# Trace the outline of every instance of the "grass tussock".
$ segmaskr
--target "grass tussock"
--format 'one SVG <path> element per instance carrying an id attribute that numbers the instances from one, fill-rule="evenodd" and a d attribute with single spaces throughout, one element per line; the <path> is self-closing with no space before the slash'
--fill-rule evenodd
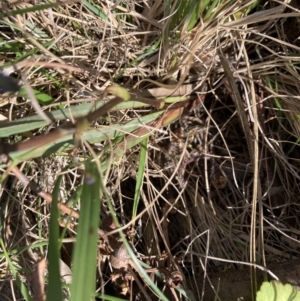
<path id="1" fill-rule="evenodd" d="M 96 298 L 107 300 L 132 299 L 159 300 L 200 300 L 205 292 L 201 277 L 246 265 L 263 265 L 299 257 L 299 110 L 299 26 L 300 14 L 297 1 L 189 1 L 77 1 L 37 3 L 20 1 L 4 1 L 0 15 L 0 43 L 1 77 L 0 122 L 1 183 L 0 294 L 8 298 L 31 300 L 79 300 Z M 59 280 L 60 267 L 65 265 L 72 277 L 71 286 Z M 251 276 L 255 284 L 255 268 Z"/>

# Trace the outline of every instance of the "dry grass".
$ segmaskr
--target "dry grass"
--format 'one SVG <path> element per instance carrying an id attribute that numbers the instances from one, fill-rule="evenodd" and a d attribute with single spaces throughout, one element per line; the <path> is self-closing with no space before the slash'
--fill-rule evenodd
<path id="1" fill-rule="evenodd" d="M 70 2 L 43 10 L 31 11 L 35 6 L 28 2 L 18 1 L 4 5 L 1 36 L 1 60 L 3 64 L 13 61 L 18 70 L 15 75 L 26 79 L 26 84 L 48 96 L 46 103 L 36 96 L 44 112 L 95 100 L 104 89 L 114 83 L 130 89 L 139 97 L 165 98 L 176 95 L 193 95 L 180 119 L 163 128 L 153 128 L 153 135 L 149 138 L 142 188 L 135 219 L 133 207 L 136 202 L 136 183 L 140 152 L 140 146 L 131 147 L 116 163 L 112 158 L 105 176 L 105 184 L 118 218 L 144 262 L 161 270 L 179 270 L 185 277 L 186 292 L 204 271 L 240 267 L 241 262 L 263 264 L 299 256 L 299 110 L 299 28 L 300 12 L 295 1 L 288 2 L 264 1 L 250 14 L 240 15 L 253 1 L 236 1 L 232 4 L 223 1 L 210 12 L 208 6 L 201 15 L 201 19 L 190 31 L 186 31 L 188 17 L 177 20 L 178 27 L 173 24 L 177 9 L 175 0 L 166 17 L 161 1 L 134 1 L 122 2 L 98 1 L 93 4 Z M 48 255 L 44 242 L 48 237 L 49 205 L 11 174 L 1 182 L 2 236 L 7 250 L 13 251 L 25 246 L 34 248 L 11 258 L 21 275 L 29 274 L 38 258 Z M 74 151 L 58 152 L 47 158 L 43 157 L 24 161 L 17 166 L 28 179 L 35 181 L 42 190 L 51 193 L 58 174 L 64 174 L 60 192 L 62 201 L 71 199 L 82 183 L 82 167 L 73 162 L 73 157 L 83 162 L 90 153 L 84 145 Z M 97 291 L 119 297 L 121 291 L 133 297 L 155 298 L 141 277 L 132 286 L 126 287 L 127 281 L 121 283 L 122 288 L 111 284 L 112 273 L 104 256 L 99 264 Z M 6 122 L 33 114 L 32 100 L 25 97 L 7 97 L 0 101 L 0 118 Z M 154 112 L 152 108 L 118 110 L 92 124 L 94 128 L 127 122 Z M 44 134 L 68 121 L 61 120 L 39 130 L 6 138 L 6 142 L 14 143 L 22 138 Z M 76 226 L 67 230 L 62 252 L 63 260 L 69 265 L 73 247 L 67 241 L 76 236 Z M 95 153 L 105 156 L 119 142 L 108 140 L 92 146 Z M 70 72 L 63 68 L 43 68 L 34 62 L 53 62 L 80 68 L 82 73 Z M 169 299 L 179 299 L 179 292 L 159 281 L 160 287 Z M 6 280 L 12 276 L 6 259 L 1 256 L 1 278 Z M 31 9 L 27 14 L 10 15 L 11 10 Z M 202 292 L 200 285 L 190 298 L 200 300 Z M 101 214 L 103 221 L 110 212 L 105 202 Z M 239 100 L 246 112 L 244 120 L 238 109 Z M 227 73 L 220 57 L 224 57 L 230 68 Z M 1 172 L 7 172 L 6 166 L 2 163 Z M 79 210 L 79 204 L 67 204 Z M 240 98 L 236 95 L 231 78 Z M 27 64 L 17 63 L 17 59 Z"/>

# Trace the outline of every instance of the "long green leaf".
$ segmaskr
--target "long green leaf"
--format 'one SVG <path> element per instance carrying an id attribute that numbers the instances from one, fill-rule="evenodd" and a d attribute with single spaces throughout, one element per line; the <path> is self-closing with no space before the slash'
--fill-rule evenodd
<path id="1" fill-rule="evenodd" d="M 114 139 L 121 135 L 124 135 L 131 132 L 149 122 L 153 121 L 164 112 L 160 111 L 143 117 L 138 120 L 137 119 L 130 122 L 125 125 L 113 125 L 108 127 L 104 127 L 100 129 L 89 130 L 83 134 L 82 138 L 90 143 L 94 143 L 103 141 L 109 139 Z M 17 162 L 30 159 L 44 155 L 50 155 L 53 153 L 67 151 L 74 147 L 74 140 L 72 135 L 67 135 L 57 140 L 52 143 L 35 148 L 30 149 L 25 151 L 21 151 L 10 153 L 10 157 Z"/>
<path id="2" fill-rule="evenodd" d="M 26 117 L 14 120 L 6 123 L 2 123 L 0 129 L 0 138 L 8 137 L 12 135 L 18 134 L 41 128 L 42 127 L 48 125 L 41 117 L 37 115 Z M 82 104 L 78 106 L 74 106 L 60 110 L 56 110 L 52 112 L 47 112 L 45 113 L 52 121 L 64 120 L 71 117 L 75 118 L 82 117 L 86 115 L 91 111 L 99 108 L 104 105 L 107 101 L 101 101 L 91 104 Z M 115 106 L 112 110 L 113 111 L 139 107 L 147 105 L 140 102 L 132 101 L 126 101 L 128 102 L 123 102 Z"/>
<path id="3" fill-rule="evenodd" d="M 148 137 L 141 142 L 141 149 L 140 154 L 139 167 L 136 182 L 135 192 L 134 196 L 134 200 L 132 218 L 134 220 L 136 216 L 139 202 L 141 190 L 142 188 L 144 176 L 145 165 L 147 161 L 147 153 Z"/>
<path id="4" fill-rule="evenodd" d="M 95 294 L 96 274 L 96 266 L 98 230 L 100 213 L 100 175 L 95 163 L 86 163 L 85 176 L 82 194 L 80 215 L 78 229 L 78 233 L 72 263 L 73 261 L 73 269 L 71 289 L 71 301 L 90 301 Z"/>

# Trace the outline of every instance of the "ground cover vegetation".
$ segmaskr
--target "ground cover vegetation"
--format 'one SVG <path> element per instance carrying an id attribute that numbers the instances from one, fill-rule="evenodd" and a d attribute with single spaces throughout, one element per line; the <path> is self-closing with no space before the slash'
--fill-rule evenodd
<path id="1" fill-rule="evenodd" d="M 274 279 L 300 286 L 297 276 L 299 263 L 299 111 L 300 11 L 298 1 L 165 0 L 27 1 L 9 0 L 1 2 L 0 21 L 0 93 L 0 171 L 0 295 L 1 300 L 191 300 L 252 300 L 263 280 Z M 289 300 L 297 300 L 296 293 L 286 285 Z M 259 298 L 272 289 L 273 282 L 264 286 Z"/>

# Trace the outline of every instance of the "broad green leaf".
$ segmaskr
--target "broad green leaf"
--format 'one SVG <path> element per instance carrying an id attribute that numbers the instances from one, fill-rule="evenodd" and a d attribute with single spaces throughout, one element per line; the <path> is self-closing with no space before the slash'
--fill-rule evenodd
<path id="1" fill-rule="evenodd" d="M 270 281 L 272 282 L 264 282 L 261 287 L 259 291 L 257 292 L 257 296 L 256 301 L 300 301 L 300 292 L 296 288 L 289 284 L 285 284 L 285 285 L 279 282 L 275 281 Z"/>

